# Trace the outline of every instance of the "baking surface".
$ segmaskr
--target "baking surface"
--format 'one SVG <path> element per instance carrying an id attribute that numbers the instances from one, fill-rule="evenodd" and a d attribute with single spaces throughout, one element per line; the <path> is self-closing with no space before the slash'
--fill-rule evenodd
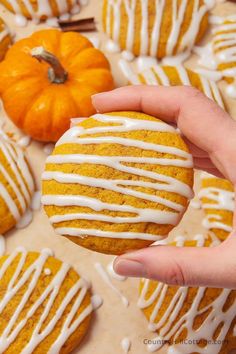
<path id="1" fill-rule="evenodd" d="M 43 248 L 51 248 L 54 252 L 56 257 L 72 265 L 86 278 L 92 282 L 92 292 L 99 295 L 103 298 L 104 302 L 103 306 L 98 310 L 94 316 L 90 331 L 80 347 L 80 348 L 73 353 L 88 354 L 94 353 L 99 354 L 123 353 L 120 342 L 125 337 L 130 338 L 132 345 L 130 353 L 140 354 L 147 352 L 144 343 L 144 339 L 150 339 L 155 338 L 155 333 L 150 333 L 147 329 L 147 321 L 137 306 L 138 290 L 139 281 L 136 279 L 129 279 L 123 282 L 112 280 L 114 284 L 119 288 L 128 299 L 131 304 L 126 308 L 119 297 L 105 284 L 96 271 L 94 265 L 97 262 L 101 262 L 105 268 L 114 257 L 94 253 L 79 247 L 65 238 L 55 234 L 43 210 L 34 212 L 34 217 L 32 222 L 27 228 L 19 230 L 14 229 L 6 234 L 6 240 L 7 252 L 11 251 L 18 246 L 23 246 L 28 250 L 40 250 Z M 203 211 L 189 207 L 179 227 L 174 230 L 170 235 L 186 235 L 187 237 L 206 232 L 201 225 L 201 221 L 203 217 Z M 34 173 L 37 189 L 40 190 L 40 178 L 44 165 L 47 156 L 43 150 L 44 144 L 32 142 L 27 149 L 29 159 Z M 35 25 L 30 22 L 26 28 L 19 28 L 14 25 L 13 16 L 0 6 L 0 16 L 6 21 L 10 28 L 16 35 L 16 39 L 24 37 L 36 30 L 46 27 L 45 24 Z M 84 18 L 96 15 L 98 23 L 100 22 L 102 0 L 90 0 L 90 4 L 82 9 L 80 14 L 75 18 Z M 126 84 L 126 80 L 122 74 L 118 66 L 119 55 L 108 55 L 112 66 L 117 86 Z M 227 2 L 219 5 L 213 12 L 218 15 L 223 15 L 236 13 L 236 4 Z M 230 109 L 231 114 L 236 118 L 236 101 L 234 105 L 232 100 L 226 100 L 227 105 Z M 15 132 L 17 137 L 23 136 L 8 120 L 7 123 L 7 131 Z M 103 49 L 105 36 L 101 34 L 92 33 L 87 35 L 90 37 L 99 37 L 102 43 Z M 1 108 L 0 115 L 0 119 L 7 120 Z M 195 57 L 186 63 L 191 66 L 195 61 Z M 166 353 L 166 349 L 164 348 L 157 353 L 163 354 Z M 224 83 L 220 83 L 220 87 L 224 88 Z"/>

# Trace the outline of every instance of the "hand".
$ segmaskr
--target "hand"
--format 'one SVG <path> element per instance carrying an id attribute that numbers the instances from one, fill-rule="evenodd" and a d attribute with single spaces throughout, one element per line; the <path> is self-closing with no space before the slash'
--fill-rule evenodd
<path id="1" fill-rule="evenodd" d="M 195 168 L 203 170 L 220 177 L 228 178 L 236 187 L 236 124 L 229 115 L 216 104 L 195 88 L 188 87 L 129 86 L 93 96 L 93 104 L 99 113 L 126 110 L 142 112 L 155 116 L 171 124 L 175 124 L 181 131 L 193 155 Z M 155 246 L 126 254 L 117 258 L 114 264 L 115 271 L 121 275 L 150 278 L 169 284 L 184 286 L 205 286 L 231 288 L 236 288 L 236 227 L 227 240 L 218 246 L 211 248 L 190 248 L 166 246 Z M 236 212 L 235 211 L 234 224 L 236 220 Z"/>

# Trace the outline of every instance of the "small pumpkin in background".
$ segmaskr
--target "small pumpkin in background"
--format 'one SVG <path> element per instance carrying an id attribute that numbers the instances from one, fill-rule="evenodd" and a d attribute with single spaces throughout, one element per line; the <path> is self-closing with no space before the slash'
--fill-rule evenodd
<path id="1" fill-rule="evenodd" d="M 8 51 L 4 61 L 0 65 L 0 93 L 5 110 L 13 122 L 28 135 L 39 141 L 57 141 L 60 137 L 69 127 L 71 118 L 89 116 L 95 112 L 91 99 L 93 94 L 113 89 L 114 85 L 109 63 L 103 53 L 94 47 L 86 37 L 74 32 L 64 33 L 58 30 L 50 29 L 36 32 L 32 35 L 15 43 Z"/>

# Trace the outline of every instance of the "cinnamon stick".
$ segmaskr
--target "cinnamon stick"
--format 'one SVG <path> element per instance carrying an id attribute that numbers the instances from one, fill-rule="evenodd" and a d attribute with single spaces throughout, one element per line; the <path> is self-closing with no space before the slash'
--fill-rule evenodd
<path id="1" fill-rule="evenodd" d="M 71 21 L 58 21 L 58 23 L 62 31 L 66 32 L 70 31 L 81 32 L 86 32 L 97 31 L 96 22 L 95 24 L 95 19 L 91 17 L 92 18 L 88 18 Z"/>

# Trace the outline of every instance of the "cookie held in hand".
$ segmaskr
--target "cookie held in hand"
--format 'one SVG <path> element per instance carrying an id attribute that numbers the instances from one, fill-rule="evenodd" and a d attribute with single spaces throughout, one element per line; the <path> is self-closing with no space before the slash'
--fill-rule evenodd
<path id="1" fill-rule="evenodd" d="M 45 210 L 56 232 L 68 238 L 79 245 L 95 251 L 110 254 L 121 254 L 130 250 L 143 248 L 158 240 L 166 237 L 173 227 L 177 225 L 186 209 L 189 200 L 192 196 L 193 172 L 192 158 L 184 141 L 174 128 L 158 119 L 138 112 L 115 112 L 106 114 L 97 114 L 83 121 L 78 125 L 67 131 L 58 142 L 52 155 L 48 157 L 43 175 L 42 200 Z"/>

